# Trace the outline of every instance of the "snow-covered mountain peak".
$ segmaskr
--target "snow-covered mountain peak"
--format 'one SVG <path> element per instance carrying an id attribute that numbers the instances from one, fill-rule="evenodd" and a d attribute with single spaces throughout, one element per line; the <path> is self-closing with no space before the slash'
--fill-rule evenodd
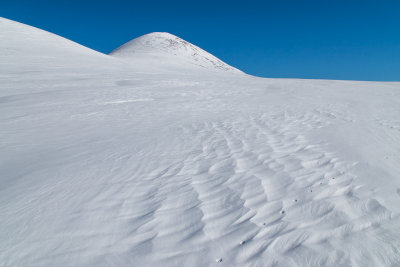
<path id="1" fill-rule="evenodd" d="M 200 48 L 172 34 L 165 32 L 154 32 L 134 39 L 111 52 L 110 55 L 125 58 L 132 58 L 139 57 L 144 55 L 157 57 L 157 59 L 166 57 L 169 58 L 173 57 L 177 60 L 185 61 L 205 68 L 218 69 L 224 70 L 226 71 L 241 72 L 241 71 L 227 64 L 211 54 Z"/>

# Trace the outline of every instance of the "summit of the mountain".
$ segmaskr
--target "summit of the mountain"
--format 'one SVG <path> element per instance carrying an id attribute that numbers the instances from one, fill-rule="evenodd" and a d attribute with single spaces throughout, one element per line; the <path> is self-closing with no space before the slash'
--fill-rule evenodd
<path id="1" fill-rule="evenodd" d="M 159 61 L 165 60 L 170 61 L 172 60 L 189 63 L 209 69 L 218 69 L 231 72 L 241 72 L 241 71 L 231 66 L 204 50 L 172 34 L 164 32 L 154 32 L 136 38 L 121 46 L 110 53 L 110 55 L 128 59 L 146 56 L 150 58 L 154 58 Z"/>

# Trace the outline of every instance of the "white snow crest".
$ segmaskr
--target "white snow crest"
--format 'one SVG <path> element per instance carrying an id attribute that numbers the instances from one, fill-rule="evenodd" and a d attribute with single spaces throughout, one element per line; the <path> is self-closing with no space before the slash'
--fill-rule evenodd
<path id="1" fill-rule="evenodd" d="M 232 67 L 209 53 L 198 47 L 172 34 L 163 32 L 156 32 L 147 34 L 137 38 L 123 45 L 110 53 L 110 55 L 120 57 L 127 58 L 134 57 L 138 54 L 148 54 L 155 55 L 172 56 L 172 58 L 178 58 L 196 65 L 207 68 L 211 68 L 234 72 L 242 72 L 235 68 Z"/>

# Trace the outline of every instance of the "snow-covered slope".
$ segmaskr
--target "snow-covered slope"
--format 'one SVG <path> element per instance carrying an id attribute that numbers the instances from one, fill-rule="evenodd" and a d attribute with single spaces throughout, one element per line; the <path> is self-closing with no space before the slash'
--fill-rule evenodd
<path id="1" fill-rule="evenodd" d="M 100 53 L 57 35 L 20 23 L 0 17 L 0 74 L 3 78 L 1 86 L 0 96 L 10 94 L 18 94 L 26 91 L 31 93 L 42 88 L 50 86 L 52 90 L 65 87 L 63 83 L 58 83 L 54 80 L 63 80 L 78 81 L 83 82 L 90 77 L 99 79 L 111 73 L 116 73 L 120 66 L 117 60 L 107 55 Z M 16 88 L 14 86 L 23 83 L 32 85 L 33 86 Z"/>
<path id="2" fill-rule="evenodd" d="M 23 24 L 0 17 L 0 55 L 1 57 L 0 66 L 4 68 L 9 69 L 14 67 L 19 68 L 31 67 L 32 63 L 36 65 L 32 66 L 36 68 L 42 63 L 63 63 L 77 61 L 77 64 L 81 64 L 83 60 L 79 60 L 79 57 L 87 58 L 106 57 L 106 55 L 100 53 L 85 47 L 69 40 L 48 32 Z M 30 66 L 25 66 L 26 63 Z"/>
<path id="3" fill-rule="evenodd" d="M 400 83 L 281 79 L 265 79 L 221 71 L 201 71 L 194 65 L 177 64 L 171 57 L 174 73 L 154 63 L 145 64 L 146 54 L 142 53 L 143 65 L 132 64 L 130 60 L 101 54 L 37 29 L 5 20 L 0 20 L 0 219 L 0 265 L 5 266 L 400 266 L 400 119 Z"/>
<path id="4" fill-rule="evenodd" d="M 148 60 L 159 62 L 166 62 L 177 61 L 181 64 L 189 63 L 198 66 L 208 69 L 215 69 L 232 72 L 240 73 L 241 71 L 227 64 L 209 53 L 198 47 L 178 37 L 168 33 L 162 32 L 156 32 L 147 34 L 137 38 L 123 45 L 109 54 L 118 57 L 132 59 L 144 57 Z"/>

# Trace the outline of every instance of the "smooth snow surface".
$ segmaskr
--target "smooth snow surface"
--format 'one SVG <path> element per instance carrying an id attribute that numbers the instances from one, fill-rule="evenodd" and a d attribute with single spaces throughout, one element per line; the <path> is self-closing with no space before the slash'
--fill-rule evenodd
<path id="1" fill-rule="evenodd" d="M 182 46 L 166 61 L 157 61 L 152 53 L 126 57 L 122 54 L 104 55 L 52 34 L 24 25 L 0 18 L 0 266 L 400 266 L 400 83 L 281 79 L 263 79 L 236 72 L 180 63 L 191 60 L 192 52 L 182 53 Z"/>

